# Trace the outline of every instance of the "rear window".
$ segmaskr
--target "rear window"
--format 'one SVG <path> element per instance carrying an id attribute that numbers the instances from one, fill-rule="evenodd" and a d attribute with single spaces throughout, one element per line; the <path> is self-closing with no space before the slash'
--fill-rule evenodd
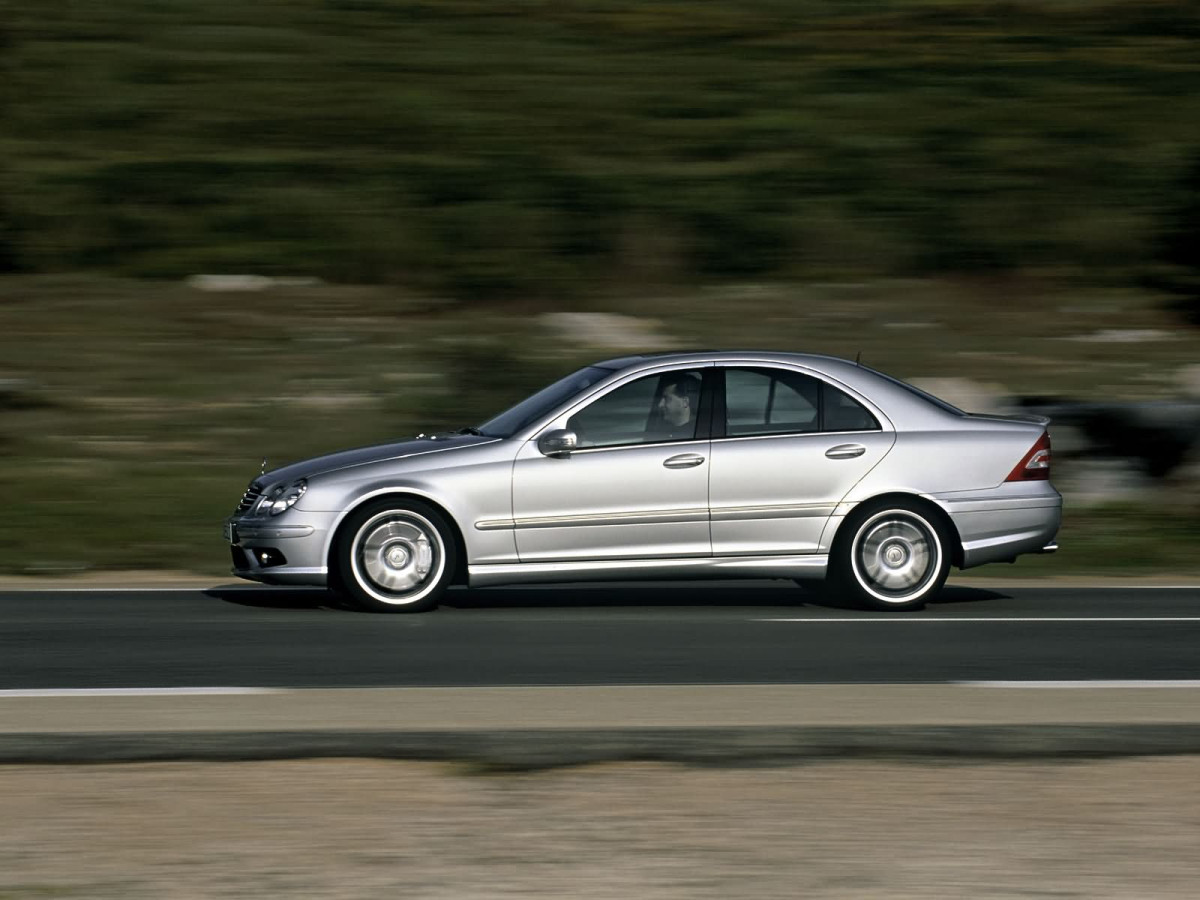
<path id="1" fill-rule="evenodd" d="M 903 389 L 910 393 L 915 395 L 949 413 L 961 417 L 967 417 L 967 413 L 944 400 L 899 379 L 862 365 L 866 370 Z"/>

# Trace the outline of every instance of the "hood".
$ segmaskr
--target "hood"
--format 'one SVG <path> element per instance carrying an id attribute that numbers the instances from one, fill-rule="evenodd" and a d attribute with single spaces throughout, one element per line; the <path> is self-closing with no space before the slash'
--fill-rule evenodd
<path id="1" fill-rule="evenodd" d="M 252 480 L 263 487 L 278 482 L 311 477 L 347 468 L 390 460 L 406 458 L 432 453 L 458 449 L 493 442 L 498 438 L 475 435 L 435 434 L 399 442 L 356 448 L 305 460 L 271 470 Z"/>

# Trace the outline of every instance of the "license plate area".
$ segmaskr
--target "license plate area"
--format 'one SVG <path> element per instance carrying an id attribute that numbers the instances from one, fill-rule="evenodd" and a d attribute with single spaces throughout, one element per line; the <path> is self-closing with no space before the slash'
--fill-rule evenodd
<path id="1" fill-rule="evenodd" d="M 235 524 L 230 521 L 224 522 L 224 532 L 223 532 L 225 541 L 231 544 L 238 544 L 238 539 L 237 530 Z"/>

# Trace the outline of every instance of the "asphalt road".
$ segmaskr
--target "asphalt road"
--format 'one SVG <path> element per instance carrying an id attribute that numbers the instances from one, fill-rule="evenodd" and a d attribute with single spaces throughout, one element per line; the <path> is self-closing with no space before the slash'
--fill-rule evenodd
<path id="1" fill-rule="evenodd" d="M 801 590 L 784 582 L 710 583 L 512 588 L 454 592 L 436 612 L 411 616 L 368 615 L 337 609 L 323 591 L 233 587 L 213 590 L 0 592 L 0 690 L 230 686 L 316 688 L 392 686 L 913 683 L 1050 680 L 1200 680 L 1200 589 L 948 588 L 939 602 L 915 614 L 870 613 L 818 604 Z"/>

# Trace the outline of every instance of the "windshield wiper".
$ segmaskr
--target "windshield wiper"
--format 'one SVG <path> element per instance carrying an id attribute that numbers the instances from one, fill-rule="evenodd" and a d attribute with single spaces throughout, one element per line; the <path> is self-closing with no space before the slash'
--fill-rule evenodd
<path id="1" fill-rule="evenodd" d="M 483 432 L 477 428 L 472 426 L 468 426 L 461 428 L 454 433 L 461 435 L 485 436 Z"/>

